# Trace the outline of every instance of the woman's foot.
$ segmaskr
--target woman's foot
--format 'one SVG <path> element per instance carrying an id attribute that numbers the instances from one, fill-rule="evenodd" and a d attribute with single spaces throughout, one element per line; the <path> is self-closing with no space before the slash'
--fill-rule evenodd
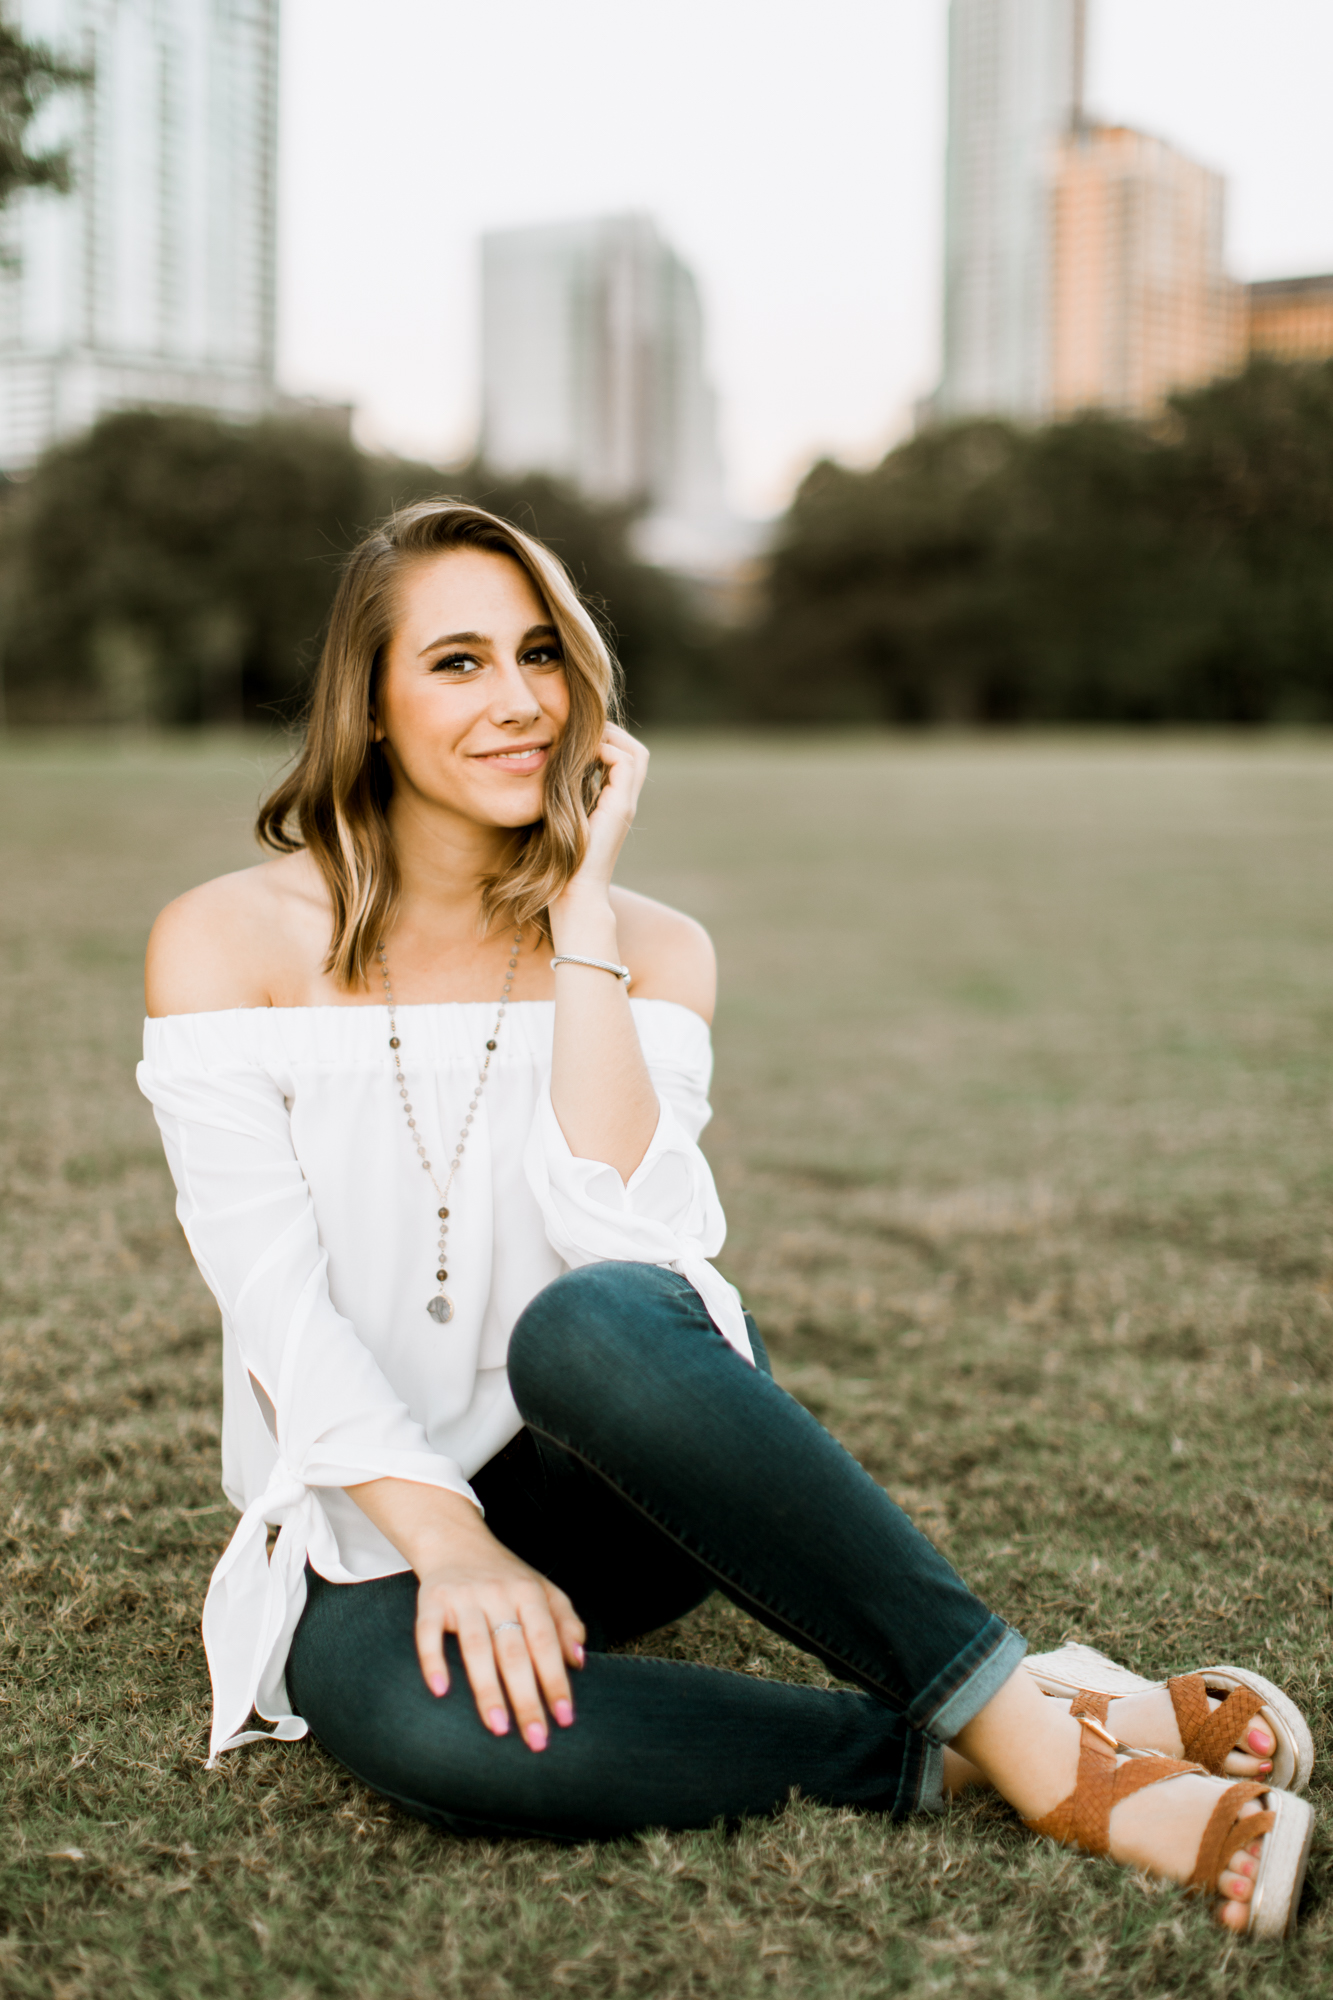
<path id="1" fill-rule="evenodd" d="M 1153 1749 L 1179 1759 L 1184 1753 L 1175 1711 L 1169 1691 L 1163 1686 L 1109 1701 L 1106 1726 L 1117 1740 L 1141 1749 Z M 1272 1733 L 1258 1716 L 1246 1728 L 1243 1740 L 1225 1760 L 1225 1773 L 1232 1778 L 1262 1779 L 1271 1772 L 1275 1745 Z M 983 1773 L 955 1750 L 946 1747 L 943 1786 L 946 1796 L 957 1796 L 967 1788 L 988 1783 Z M 1057 1696 L 1043 1696 L 1068 1713 L 1071 1701 Z M 1208 1696 L 1210 1710 L 1222 1705 L 1220 1698 Z"/>
<path id="2" fill-rule="evenodd" d="M 1137 1748 L 1155 1749 L 1176 1758 L 1185 1755 L 1170 1691 L 1163 1686 L 1109 1701 L 1106 1726 L 1116 1739 Z M 1275 1741 L 1271 1731 L 1258 1715 L 1246 1725 L 1240 1740 L 1225 1760 L 1224 1769 L 1229 1777 L 1255 1779 L 1267 1777 L 1272 1770 Z M 1221 1698 L 1207 1697 L 1210 1711 L 1221 1705 Z"/>
<path id="3" fill-rule="evenodd" d="M 966 1766 L 995 1787 L 1026 1820 L 1035 1821 L 1054 1811 L 1075 1790 L 1084 1726 L 1069 1715 L 1068 1705 L 1043 1694 L 1022 1671 L 1015 1673 L 956 1739 L 957 1750 L 946 1752 L 946 1791 L 952 1778 L 967 1781 Z M 1192 1875 L 1207 1824 L 1220 1795 L 1219 1780 L 1186 1773 L 1144 1788 L 1121 1801 L 1112 1811 L 1109 1834 L 1111 1858 L 1164 1878 L 1186 1884 Z M 1249 1921 L 1249 1904 L 1261 1849 L 1257 1842 L 1234 1850 L 1219 1878 L 1215 1914 L 1228 1929 L 1244 1931 Z M 1262 1808 L 1257 1800 L 1242 1808 L 1247 1816 Z"/>

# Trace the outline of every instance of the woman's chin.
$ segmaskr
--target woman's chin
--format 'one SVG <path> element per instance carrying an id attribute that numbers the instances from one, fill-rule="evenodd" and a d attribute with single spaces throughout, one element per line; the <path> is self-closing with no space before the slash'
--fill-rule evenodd
<path id="1" fill-rule="evenodd" d="M 484 787 L 479 797 L 475 793 L 468 803 L 469 816 L 481 825 L 514 830 L 531 825 L 543 817 L 543 789 L 539 778 L 524 781 L 506 780 L 501 785 Z"/>

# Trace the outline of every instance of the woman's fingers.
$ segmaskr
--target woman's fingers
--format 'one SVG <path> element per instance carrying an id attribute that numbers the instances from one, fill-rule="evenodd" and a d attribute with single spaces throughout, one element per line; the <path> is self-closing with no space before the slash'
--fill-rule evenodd
<path id="1" fill-rule="evenodd" d="M 419 1591 L 415 1632 L 415 1643 L 423 1678 L 433 1694 L 441 1697 L 449 1690 L 449 1674 L 443 1648 L 444 1615 L 442 1610 L 425 1591 Z"/>
<path id="2" fill-rule="evenodd" d="M 574 1718 L 574 1708 L 561 1639 L 545 1595 L 539 1588 L 520 1606 L 528 1655 L 547 1707 L 560 1727 L 570 1727 Z"/>
<path id="3" fill-rule="evenodd" d="M 606 770 L 606 779 L 595 812 L 601 808 L 602 801 L 608 798 L 632 819 L 648 768 L 649 754 L 646 748 L 617 725 L 607 725 L 598 751 Z"/>
<path id="4" fill-rule="evenodd" d="M 574 1706 L 566 1664 L 583 1665 L 584 1628 L 566 1594 L 530 1571 L 524 1576 L 454 1589 L 438 1586 L 420 1590 L 416 1626 L 417 1651 L 424 1679 L 435 1695 L 443 1695 L 450 1685 L 442 1635 L 455 1632 L 469 1685 L 483 1724 L 497 1737 L 509 1733 L 512 1715 L 528 1748 L 542 1750 L 549 1739 L 547 1711 L 562 1728 L 573 1724 Z"/>
<path id="5" fill-rule="evenodd" d="M 505 1627 L 494 1634 L 495 1653 L 521 1737 L 531 1750 L 538 1751 L 545 1749 L 548 1739 L 547 1717 L 537 1685 L 527 1629 L 506 1622 Z"/>
<path id="6" fill-rule="evenodd" d="M 479 1603 L 474 1602 L 458 1610 L 456 1621 L 456 1630 L 465 1668 L 478 1712 L 485 1726 L 496 1736 L 508 1734 L 510 1717 L 497 1666 L 495 1647 L 490 1624 Z"/>
<path id="7" fill-rule="evenodd" d="M 471 1690 L 483 1723 L 495 1735 L 508 1734 L 511 1710 L 524 1741 L 532 1751 L 545 1748 L 549 1734 L 543 1693 L 552 1715 L 562 1727 L 573 1721 L 573 1705 L 559 1640 L 551 1613 L 539 1588 L 535 1587 L 515 1606 L 472 1604 L 458 1608 L 456 1630 Z"/>

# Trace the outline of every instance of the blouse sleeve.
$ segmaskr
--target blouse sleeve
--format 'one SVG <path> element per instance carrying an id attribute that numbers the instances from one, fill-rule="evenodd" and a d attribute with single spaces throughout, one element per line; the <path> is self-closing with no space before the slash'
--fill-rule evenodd
<path id="1" fill-rule="evenodd" d="M 279 1724 L 277 1735 L 303 1735 L 306 1726 L 291 1714 L 282 1677 L 287 1651 L 304 1603 L 305 1553 L 333 1539 L 313 1491 L 391 1476 L 474 1496 L 457 1463 L 439 1454 L 332 1299 L 311 1196 L 293 1147 L 286 1101 L 277 1083 L 261 1069 L 239 1065 L 222 1070 L 143 1062 L 137 1071 L 140 1087 L 153 1104 L 178 1195 L 177 1214 L 197 1263 L 234 1337 L 277 1452 L 266 1491 L 250 1501 L 214 1574 L 205 1604 L 203 1626 L 215 1696 L 211 1756 L 253 1735 L 240 1729 L 252 1707 Z M 271 1562 L 266 1560 L 267 1527 L 280 1528 Z"/>
<path id="2" fill-rule="evenodd" d="M 684 1009 L 671 1007 L 671 1031 L 658 1024 L 645 1042 L 645 1059 L 659 1102 L 659 1120 L 646 1154 L 627 1184 L 609 1164 L 573 1155 L 555 1114 L 548 1086 L 541 1094 L 525 1156 L 526 1177 L 540 1206 L 549 1243 L 571 1269 L 597 1261 L 619 1260 L 663 1265 L 678 1271 L 697 1291 L 720 1334 L 746 1361 L 754 1360 L 739 1294 L 708 1261 L 721 1250 L 725 1237 L 725 1220 L 711 1172 L 696 1140 L 711 1115 L 707 1094 L 711 1072 L 711 1047 L 705 1023 Z M 647 1002 L 655 1009 L 669 1003 Z"/>

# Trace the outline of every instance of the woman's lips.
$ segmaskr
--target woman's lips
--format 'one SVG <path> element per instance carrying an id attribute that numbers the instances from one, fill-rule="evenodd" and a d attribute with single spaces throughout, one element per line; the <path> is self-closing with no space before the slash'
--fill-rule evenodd
<path id="1" fill-rule="evenodd" d="M 473 753 L 476 761 L 489 763 L 495 768 L 521 775 L 529 774 L 541 768 L 546 756 L 549 745 L 522 746 L 503 752 Z"/>

